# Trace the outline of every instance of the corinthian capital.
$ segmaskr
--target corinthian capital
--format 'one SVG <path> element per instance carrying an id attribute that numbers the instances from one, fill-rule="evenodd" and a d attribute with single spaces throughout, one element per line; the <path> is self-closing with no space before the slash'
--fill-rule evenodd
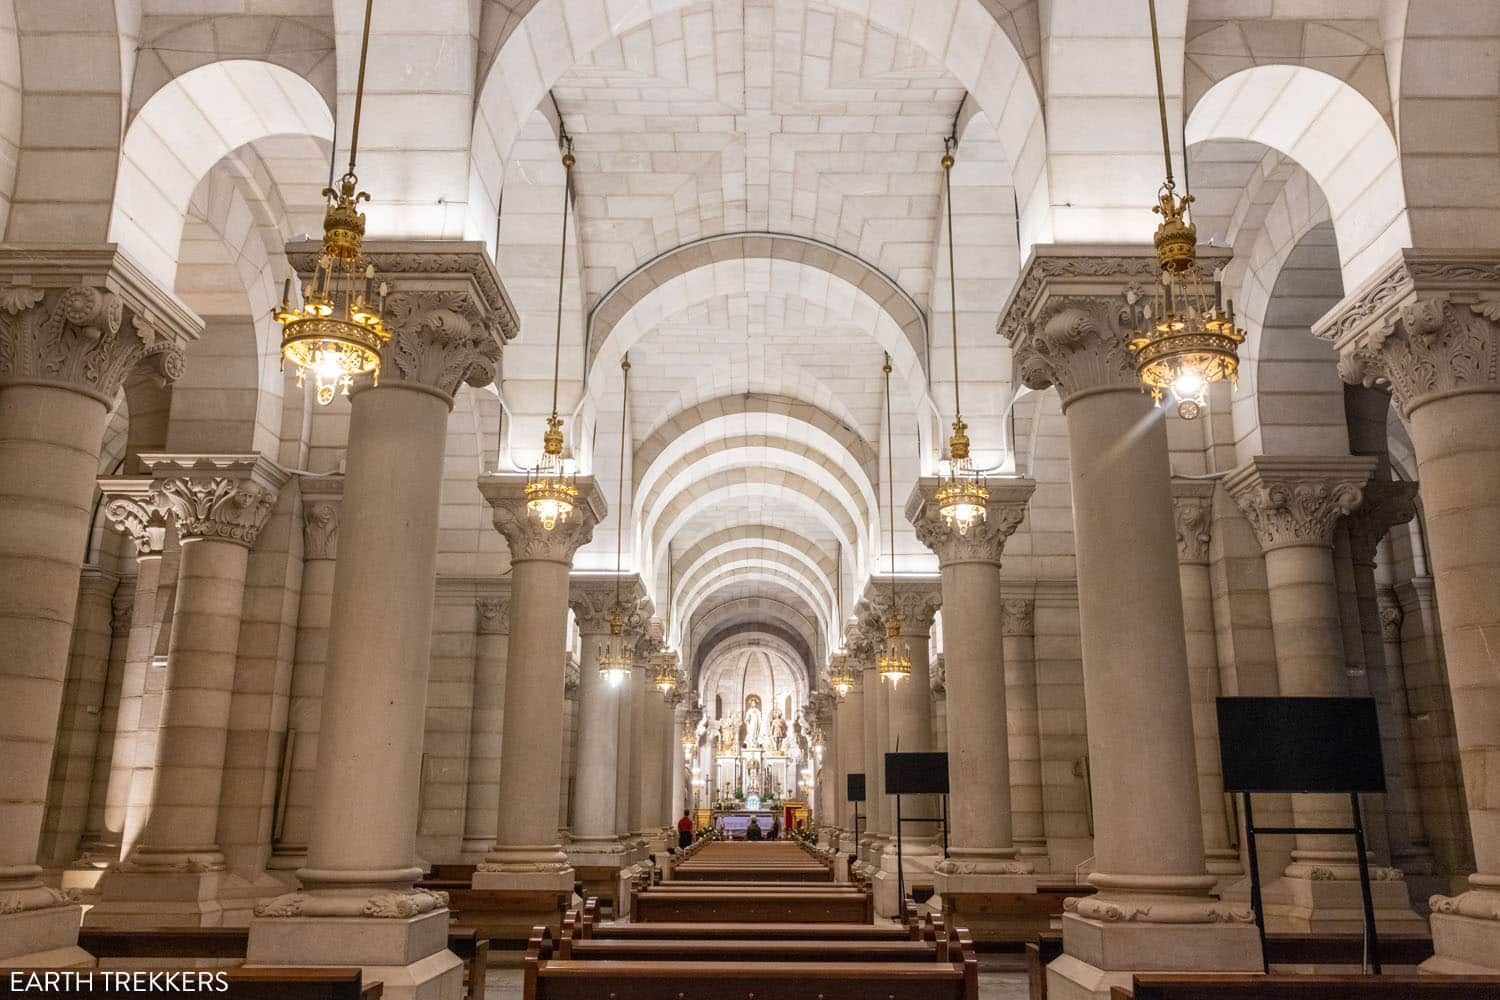
<path id="1" fill-rule="evenodd" d="M 1390 388 L 1405 415 L 1434 399 L 1472 391 L 1495 392 L 1500 386 L 1500 256 L 1489 250 L 1463 253 L 1407 249 L 1313 326 L 1314 335 L 1332 341 L 1340 353 L 1340 373 L 1346 382 Z"/>
<path id="2" fill-rule="evenodd" d="M 989 481 L 990 498 L 985 521 L 962 532 L 944 523 L 935 498 L 941 480 L 925 476 L 916 485 L 906 507 L 906 516 L 914 526 L 918 539 L 938 556 L 940 566 L 979 562 L 999 566 L 1006 542 L 1024 520 L 1027 504 L 1036 487 L 1035 481 L 1021 478 L 1000 478 Z"/>
<path id="3" fill-rule="evenodd" d="M 549 561 L 570 565 L 577 550 L 591 540 L 595 526 L 603 517 L 607 509 L 602 494 L 592 477 L 579 477 L 576 482 L 579 493 L 573 512 L 566 521 L 559 521 L 550 532 L 527 509 L 524 489 L 526 476 L 514 474 L 492 474 L 479 477 L 478 483 L 480 491 L 492 508 L 493 524 L 506 540 L 513 563 L 528 561 Z"/>
<path id="4" fill-rule="evenodd" d="M 627 631 L 632 635 L 640 634 L 645 623 L 640 611 L 645 592 L 640 579 L 633 575 L 620 581 L 617 587 L 614 575 L 589 575 L 570 578 L 569 603 L 573 610 L 581 635 L 602 635 L 610 632 L 610 618 L 618 598 L 624 617 Z"/>
<path id="5" fill-rule="evenodd" d="M 1348 457 L 1309 459 L 1262 456 L 1226 477 L 1225 486 L 1253 527 L 1265 552 L 1288 546 L 1331 546 L 1334 528 L 1339 518 L 1352 513 L 1363 501 L 1365 484 L 1374 468 L 1375 459 Z"/>
<path id="6" fill-rule="evenodd" d="M 339 524 L 342 505 L 343 475 L 303 480 L 301 488 L 303 507 L 304 560 L 336 560 Z"/>
<path id="7" fill-rule="evenodd" d="M 142 455 L 142 460 L 151 468 L 154 477 L 153 500 L 171 513 L 182 540 L 204 539 L 229 542 L 252 548 L 275 505 L 280 489 L 289 477 L 285 471 L 257 455 Z"/>
<path id="8" fill-rule="evenodd" d="M 1406 481 L 1372 481 L 1366 485 L 1364 502 L 1351 518 L 1348 525 L 1352 559 L 1356 565 L 1374 566 L 1378 547 L 1391 528 L 1410 522 L 1416 515 L 1418 495 L 1418 483 Z"/>
<path id="9" fill-rule="evenodd" d="M 483 596 L 476 598 L 477 634 L 508 634 L 510 630 L 510 599 L 508 594 L 501 596 Z"/>
<path id="10" fill-rule="evenodd" d="M 1035 634 L 1034 619 L 1035 603 L 1028 599 L 1005 599 L 1002 604 L 1002 631 L 1004 635 L 1021 636 L 1031 636 Z"/>
<path id="11" fill-rule="evenodd" d="M 104 498 L 103 512 L 107 520 L 130 539 L 135 546 L 138 556 L 160 555 L 163 551 L 169 513 L 153 495 L 153 480 L 146 478 L 120 477 L 101 477 L 98 482 Z"/>
<path id="12" fill-rule="evenodd" d="M 49 385 L 72 389 L 112 406 L 127 375 L 139 365 L 161 381 L 179 378 L 183 367 L 182 343 L 197 338 L 203 326 L 173 295 L 157 287 L 111 245 L 62 249 L 19 246 L 0 249 L 0 383 Z"/>
<path id="13" fill-rule="evenodd" d="M 1212 522 L 1212 498 L 1215 488 L 1214 482 L 1174 478 L 1172 486 L 1175 524 L 1179 562 L 1187 564 L 1203 564 L 1208 562 Z"/>
<path id="14" fill-rule="evenodd" d="M 897 579 L 894 589 L 894 606 L 906 637 L 923 637 L 929 634 L 937 611 L 943 606 L 940 583 L 934 579 Z M 882 580 L 871 579 L 860 605 L 862 624 L 867 633 L 874 637 L 876 650 L 884 640 L 885 622 L 891 612 L 893 596 L 889 578 Z"/>

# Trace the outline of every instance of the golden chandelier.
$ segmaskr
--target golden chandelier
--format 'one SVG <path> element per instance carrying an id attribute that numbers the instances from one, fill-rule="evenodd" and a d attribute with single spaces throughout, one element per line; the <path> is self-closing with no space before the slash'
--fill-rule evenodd
<path id="1" fill-rule="evenodd" d="M 683 727 L 680 739 L 680 743 L 684 752 L 685 760 L 690 761 L 698 745 L 698 738 L 695 725 L 690 722 L 686 722 Z"/>
<path id="2" fill-rule="evenodd" d="M 848 654 L 836 653 L 831 657 L 830 668 L 830 683 L 839 698 L 845 698 L 855 686 L 855 679 Z"/>
<path id="3" fill-rule="evenodd" d="M 579 493 L 574 475 L 566 470 L 563 455 L 563 422 L 558 414 L 558 392 L 564 283 L 566 268 L 567 230 L 571 199 L 571 170 L 575 163 L 570 140 L 564 132 L 562 162 L 565 169 L 562 230 L 558 284 L 552 389 L 552 409 L 544 436 L 544 449 L 537 465 L 529 471 L 524 489 L 528 510 L 538 520 L 545 531 L 552 531 L 558 523 L 567 521 L 575 508 Z"/>
<path id="4" fill-rule="evenodd" d="M 668 653 L 663 653 L 658 656 L 654 680 L 654 685 L 664 697 L 670 696 L 677 686 L 677 677 L 675 655 Z"/>
<path id="5" fill-rule="evenodd" d="M 955 415 L 952 434 L 949 439 L 949 473 L 940 482 L 935 495 L 939 512 L 945 524 L 965 535 L 975 525 L 985 522 L 990 493 L 984 478 L 974 467 L 970 455 L 970 441 L 966 433 L 968 425 L 962 419 L 960 401 L 960 374 L 957 326 L 955 254 L 954 250 L 951 173 L 955 160 L 952 152 L 957 140 L 949 137 L 945 142 L 945 153 L 942 159 L 947 217 L 950 297 L 950 316 L 952 323 L 952 339 Z"/>
<path id="6" fill-rule="evenodd" d="M 890 378 L 892 368 L 888 353 L 884 361 L 883 370 L 885 383 L 888 514 L 891 601 L 886 620 L 886 641 L 877 660 L 877 668 L 883 680 L 889 680 L 894 687 L 912 672 L 908 645 L 902 637 L 899 611 L 896 599 L 895 555 L 894 550 L 894 491 L 892 425 Z"/>
<path id="7" fill-rule="evenodd" d="M 1177 413 L 1185 419 L 1196 419 L 1207 402 L 1207 385 L 1224 379 L 1237 384 L 1239 361 L 1236 348 L 1247 339 L 1236 324 L 1232 301 L 1225 308 L 1220 281 L 1205 277 L 1196 259 L 1197 227 L 1186 219 L 1193 195 L 1177 196 L 1172 169 L 1155 0 L 1149 1 L 1166 177 L 1153 211 L 1162 217 L 1153 238 L 1160 271 L 1151 303 L 1137 308 L 1139 327 L 1127 346 L 1134 355 L 1139 379 L 1158 406 L 1168 391 L 1177 399 Z"/>
<path id="8" fill-rule="evenodd" d="M 598 668 L 600 675 L 611 686 L 618 686 L 628 679 L 633 666 L 633 654 L 624 635 L 624 617 L 623 610 L 617 599 L 611 611 L 609 626 L 610 630 L 609 637 L 600 644 L 598 654 Z"/>
<path id="9" fill-rule="evenodd" d="M 303 289 L 301 306 L 291 302 L 291 277 L 284 282 L 283 299 L 273 318 L 283 327 L 281 357 L 295 366 L 298 386 L 302 387 L 309 372 L 314 375 L 316 403 L 328 406 L 340 392 L 347 395 L 356 375 L 371 374 L 377 383 L 381 364 L 380 351 L 392 336 L 382 320 L 388 285 L 376 282 L 374 265 L 366 262 L 361 251 L 366 219 L 357 206 L 371 197 L 359 189 L 355 168 L 373 0 L 367 0 L 352 129 L 349 167 L 336 186 L 322 190 L 328 202 L 323 243 L 312 279 Z"/>

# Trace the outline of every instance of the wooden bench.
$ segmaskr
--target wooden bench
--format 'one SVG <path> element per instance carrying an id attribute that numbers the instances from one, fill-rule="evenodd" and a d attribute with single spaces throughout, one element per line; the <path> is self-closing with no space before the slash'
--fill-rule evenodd
<path id="1" fill-rule="evenodd" d="M 634 921 L 642 923 L 669 921 L 769 922 L 814 923 L 824 922 L 857 923 L 874 921 L 873 898 L 869 892 L 845 889 L 804 890 L 798 892 L 751 890 L 712 892 L 678 891 L 667 887 L 632 892 L 631 911 Z"/>
<path id="2" fill-rule="evenodd" d="M 1500 977 L 1401 975 L 1274 975 L 1264 976 L 1240 974 L 1199 975 L 1143 975 L 1134 976 L 1132 991 L 1117 986 L 1111 989 L 1111 1000 L 1500 1000 Z"/>
<path id="3" fill-rule="evenodd" d="M 643 924 L 601 924 L 598 919 L 597 901 L 589 899 L 581 911 L 569 911 L 563 922 L 563 935 L 581 939 L 618 940 L 691 940 L 714 939 L 884 941 L 933 940 L 944 928 L 941 916 L 918 917 L 914 907 L 909 909 L 906 921 L 901 923 L 769 923 L 719 922 L 662 922 Z"/>
<path id="4" fill-rule="evenodd" d="M 36 992 L 49 998 L 88 998 L 106 996 L 162 995 L 166 990 L 146 988 L 132 989 L 133 980 L 119 985 L 110 978 L 136 971 L 143 975 L 186 972 L 201 976 L 222 977 L 227 988 L 222 991 L 213 982 L 194 990 L 230 1000 L 381 1000 L 384 986 L 378 981 L 364 983 L 359 968 L 318 968 L 189 970 L 155 967 L 138 969 L 78 970 L 77 975 L 91 975 L 91 981 L 65 980 L 61 987 Z M 59 970 L 20 970 L 4 969 L 3 988 L 9 990 L 15 976 L 58 974 Z"/>
<path id="5" fill-rule="evenodd" d="M 742 961 L 563 959 L 557 955 L 549 930 L 538 927 L 527 949 L 524 978 L 524 1000 L 594 1000 L 605 996 L 618 1000 L 643 1000 L 690 995 L 695 1000 L 743 1000 L 748 996 L 817 996 L 827 1000 L 864 1000 L 875 995 L 888 1000 L 978 1000 L 977 963 L 971 942 L 962 937 L 955 954 L 951 949 L 939 961 L 937 949 L 920 961 Z"/>

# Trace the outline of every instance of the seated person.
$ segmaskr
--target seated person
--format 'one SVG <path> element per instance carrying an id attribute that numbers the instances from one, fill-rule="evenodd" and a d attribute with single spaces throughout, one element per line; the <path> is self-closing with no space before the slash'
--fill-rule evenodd
<path id="1" fill-rule="evenodd" d="M 748 827 L 745 840 L 750 841 L 763 841 L 763 833 L 758 822 L 758 818 L 752 817 Z"/>

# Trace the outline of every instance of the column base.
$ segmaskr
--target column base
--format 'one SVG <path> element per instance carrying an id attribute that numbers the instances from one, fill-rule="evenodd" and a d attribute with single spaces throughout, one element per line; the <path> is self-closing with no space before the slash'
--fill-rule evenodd
<path id="1" fill-rule="evenodd" d="M 1314 869 L 1307 875 L 1294 875 L 1289 872 L 1262 888 L 1268 933 L 1361 933 L 1364 926 L 1362 892 L 1358 879 L 1328 878 L 1321 869 Z M 1406 884 L 1397 869 L 1371 868 L 1371 891 L 1378 932 L 1414 936 L 1428 936 L 1428 923 L 1412 909 Z"/>
<path id="2" fill-rule="evenodd" d="M 1042 873 L 1050 871 L 1050 856 L 1046 841 L 1042 839 L 1026 840 L 1018 839 L 1014 841 L 1018 859 L 1031 865 L 1035 872 Z"/>
<path id="3" fill-rule="evenodd" d="M 1051 916 L 1046 910 L 1047 901 L 1037 897 L 1037 877 L 1025 861 L 945 860 L 935 868 L 934 885 L 941 901 L 947 926 L 967 928 L 976 942 L 1019 942 L 1033 939 L 1037 934 L 1050 928 Z"/>
<path id="4" fill-rule="evenodd" d="M 874 904 L 877 915 L 884 917 L 898 917 L 901 913 L 900 887 L 898 873 L 898 858 L 895 841 L 887 841 L 879 855 L 878 866 L 872 865 L 871 877 L 874 891 Z M 904 873 L 905 889 L 909 895 L 915 884 L 934 886 L 934 871 L 937 864 L 943 860 L 940 852 L 933 843 L 923 841 L 906 841 L 900 856 Z"/>
<path id="5" fill-rule="evenodd" d="M 65 893 L 42 886 L 35 886 L 0 895 L 0 903 L 6 910 L 0 913 L 0 964 L 17 968 L 67 969 L 94 967 L 95 959 L 77 945 L 83 908 Z"/>
<path id="6" fill-rule="evenodd" d="M 498 948 L 505 943 L 521 944 L 528 940 L 535 926 L 543 925 L 559 929 L 562 915 L 573 899 L 575 870 L 565 862 L 535 864 L 528 867 L 517 864 L 506 865 L 488 861 L 479 866 L 472 879 L 470 891 L 458 893 L 455 907 L 464 926 L 474 926 Z"/>
<path id="7" fill-rule="evenodd" d="M 569 864 L 573 867 L 573 882 L 581 887 L 581 893 L 584 898 L 594 897 L 599 899 L 601 906 L 609 906 L 615 913 L 619 913 L 618 880 L 620 871 L 627 866 L 624 846 L 617 840 L 575 840 L 565 848 Z"/>
<path id="8" fill-rule="evenodd" d="M 1500 975 L 1500 888 L 1481 887 L 1453 896 L 1433 896 L 1429 902 L 1431 913 L 1430 921 L 1435 954 L 1418 968 L 1422 973 L 1453 975 Z"/>
<path id="9" fill-rule="evenodd" d="M 400 1000 L 460 1000 L 463 994 L 463 964 L 447 947 L 449 915 L 446 894 L 415 891 L 409 893 L 391 892 L 365 896 L 363 904 L 338 894 L 330 898 L 349 901 L 374 915 L 314 915 L 305 911 L 348 909 L 319 894 L 291 893 L 258 908 L 251 925 L 245 967 L 308 966 L 361 966 L 365 983 L 378 980 L 384 985 L 383 996 Z M 409 911 L 431 905 L 435 908 L 413 914 Z"/>
<path id="10" fill-rule="evenodd" d="M 146 871 L 117 867 L 99 881 L 99 901 L 88 911 L 87 920 L 91 927 L 128 929 L 132 927 L 216 927 L 248 924 L 254 900 L 246 900 L 225 910 L 226 873 L 222 870 L 204 871 Z"/>
<path id="11" fill-rule="evenodd" d="M 1137 904 L 1124 899 L 1107 904 L 1123 915 L 1118 919 L 1103 920 L 1070 912 L 1063 916 L 1064 953 L 1046 967 L 1048 1000 L 1109 1000 L 1111 986 L 1129 987 L 1136 972 L 1209 973 L 1258 973 L 1263 971 L 1258 933 L 1253 922 L 1239 919 L 1246 914 L 1219 914 L 1220 920 L 1208 922 L 1147 922 L 1141 910 L 1150 908 L 1149 899 Z"/>

